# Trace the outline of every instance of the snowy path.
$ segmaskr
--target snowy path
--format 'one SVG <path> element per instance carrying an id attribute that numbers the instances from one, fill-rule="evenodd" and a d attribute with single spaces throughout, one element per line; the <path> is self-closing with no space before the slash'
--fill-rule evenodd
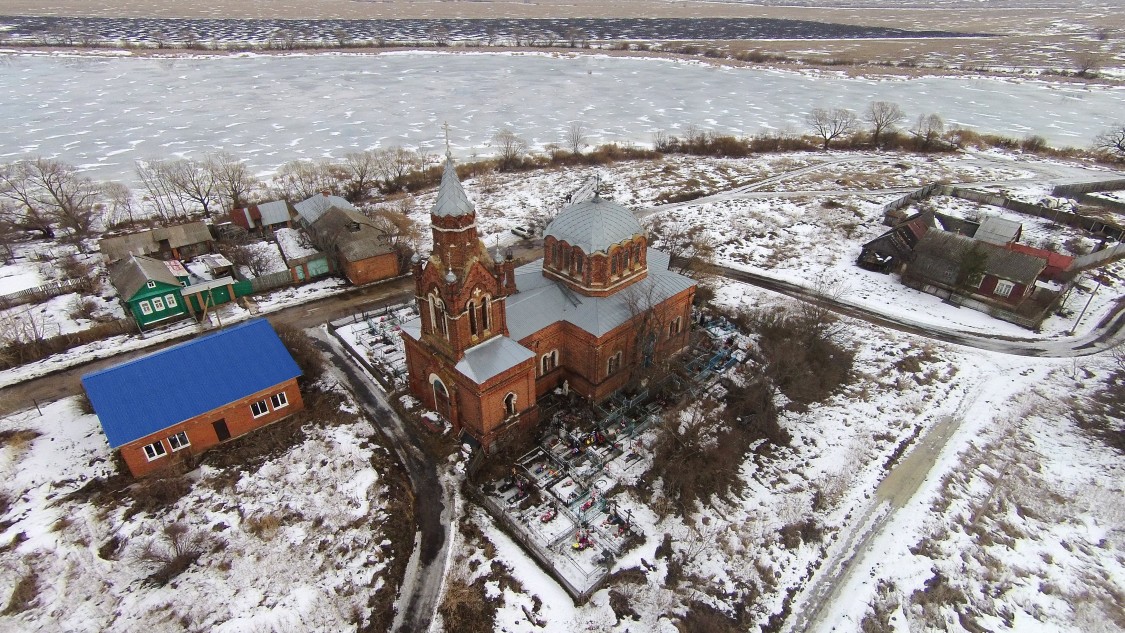
<path id="1" fill-rule="evenodd" d="M 409 475 L 413 487 L 415 516 L 418 529 L 415 540 L 415 546 L 408 564 L 396 604 L 397 612 L 392 631 L 409 633 L 428 630 L 433 619 L 445 574 L 451 540 L 445 526 L 452 525 L 455 506 L 453 492 L 446 487 L 439 476 L 434 460 L 425 453 L 403 422 L 385 402 L 381 387 L 355 365 L 339 340 L 328 334 L 325 326 L 307 330 L 331 358 L 341 384 L 345 385 L 387 438 Z"/>
<path id="2" fill-rule="evenodd" d="M 788 633 L 802 633 L 820 631 L 828 624 L 830 607 L 840 599 L 860 561 L 871 552 L 873 543 L 893 521 L 897 512 L 905 507 L 931 475 L 941 456 L 960 427 L 969 411 L 987 391 L 983 382 L 963 398 L 955 414 L 943 417 L 922 436 L 903 460 L 890 471 L 876 489 L 875 498 L 868 506 L 860 519 L 855 522 L 847 537 L 828 563 L 822 567 L 815 581 L 794 603 L 792 625 L 786 629 Z"/>

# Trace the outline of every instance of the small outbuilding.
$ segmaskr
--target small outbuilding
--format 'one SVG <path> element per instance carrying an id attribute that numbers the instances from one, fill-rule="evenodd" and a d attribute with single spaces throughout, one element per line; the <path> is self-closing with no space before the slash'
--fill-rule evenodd
<path id="1" fill-rule="evenodd" d="M 293 206 L 287 200 L 278 200 L 255 205 L 233 209 L 230 214 L 230 220 L 234 224 L 250 231 L 271 231 L 282 228 L 287 228 L 292 226 L 291 222 L 297 215 Z"/>
<path id="2" fill-rule="evenodd" d="M 268 322 L 258 318 L 83 377 L 82 382 L 111 447 L 118 450 L 133 475 L 139 477 L 189 460 L 210 448 L 292 415 L 304 407 L 296 380 L 302 372 Z"/>
<path id="3" fill-rule="evenodd" d="M 332 207 L 319 216 L 308 229 L 319 246 L 334 256 L 335 263 L 347 279 L 354 285 L 361 285 L 394 277 L 400 274 L 399 257 L 385 230 L 381 228 L 371 219 L 359 212 Z"/>

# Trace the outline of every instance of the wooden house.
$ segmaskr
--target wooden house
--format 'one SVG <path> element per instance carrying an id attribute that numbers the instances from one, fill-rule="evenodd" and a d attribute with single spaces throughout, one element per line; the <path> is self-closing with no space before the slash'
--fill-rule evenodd
<path id="1" fill-rule="evenodd" d="M 191 459 L 210 448 L 287 417 L 304 408 L 296 380 L 302 372 L 268 322 L 258 318 L 83 377 L 82 382 L 111 447 L 118 450 L 133 476 L 140 477 L 175 464 L 191 464 Z"/>
<path id="2" fill-rule="evenodd" d="M 292 226 L 292 222 L 297 216 L 296 210 L 287 200 L 278 200 L 255 205 L 233 209 L 230 214 L 230 222 L 247 230 L 257 232 L 272 231 L 282 228 L 288 228 Z"/>
<path id="3" fill-rule="evenodd" d="M 207 225 L 201 221 L 180 225 L 163 227 L 120 236 L 108 237 L 99 241 L 99 249 L 108 262 L 120 261 L 132 255 L 153 255 L 160 259 L 171 259 L 182 260 L 213 251 L 214 240 Z"/>
<path id="4" fill-rule="evenodd" d="M 371 219 L 356 211 L 332 207 L 323 212 L 307 229 L 315 238 L 317 243 L 330 250 L 336 266 L 353 285 L 361 285 L 394 277 L 401 273 L 398 254 L 385 231 L 376 225 Z"/>
<path id="5" fill-rule="evenodd" d="M 174 321 L 188 316 L 189 312 L 180 290 L 188 283 L 189 274 L 179 261 L 163 261 L 141 255 L 132 255 L 111 265 L 109 271 L 111 282 L 128 311 L 142 330 Z"/>
<path id="6" fill-rule="evenodd" d="M 903 274 L 904 283 L 934 294 L 963 293 L 1001 308 L 1018 306 L 1034 294 L 1037 280 L 1047 266 L 1046 259 L 953 233 L 940 231 L 929 231 L 919 241 L 914 250 L 914 258 Z"/>

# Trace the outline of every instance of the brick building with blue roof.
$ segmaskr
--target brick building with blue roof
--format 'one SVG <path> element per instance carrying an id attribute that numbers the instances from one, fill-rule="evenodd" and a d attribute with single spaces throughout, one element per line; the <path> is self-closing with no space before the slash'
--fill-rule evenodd
<path id="1" fill-rule="evenodd" d="M 83 377 L 82 382 L 111 447 L 118 450 L 134 476 L 142 476 L 197 455 L 210 448 L 286 417 L 304 408 L 296 380 L 302 372 L 268 322 L 258 318 Z"/>

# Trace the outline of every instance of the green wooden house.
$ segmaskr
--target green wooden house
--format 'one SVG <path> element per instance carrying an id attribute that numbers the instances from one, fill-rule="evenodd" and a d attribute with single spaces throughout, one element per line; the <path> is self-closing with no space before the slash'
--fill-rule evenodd
<path id="1" fill-rule="evenodd" d="M 188 284 L 189 273 L 179 261 L 164 261 L 140 255 L 131 255 L 112 265 L 109 270 L 111 281 L 129 312 L 142 330 L 161 325 L 189 316 L 189 311 L 180 289 Z"/>

